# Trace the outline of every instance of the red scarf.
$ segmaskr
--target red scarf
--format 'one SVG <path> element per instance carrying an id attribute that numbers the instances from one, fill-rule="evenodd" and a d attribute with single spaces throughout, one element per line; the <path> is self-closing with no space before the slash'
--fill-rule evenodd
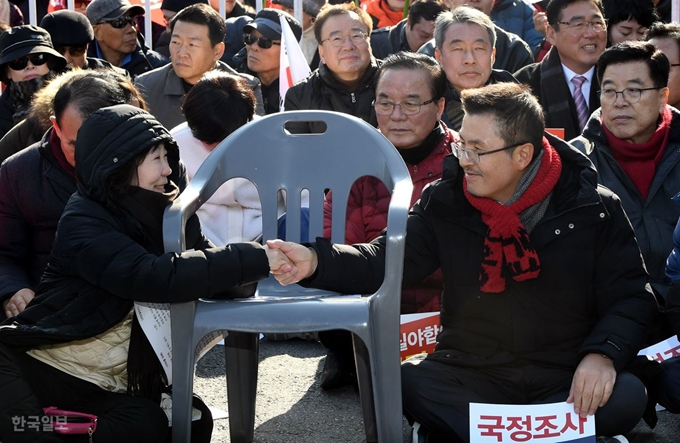
<path id="1" fill-rule="evenodd" d="M 672 118 L 671 108 L 667 106 L 661 116 L 661 122 L 652 136 L 646 143 L 640 144 L 628 143 L 617 138 L 607 129 L 606 125 L 601 124 L 606 136 L 613 156 L 633 183 L 642 196 L 646 201 L 658 165 L 668 142 L 670 125 Z"/>
<path id="2" fill-rule="evenodd" d="M 59 137 L 54 129 L 52 129 L 49 142 L 51 150 L 57 161 L 59 165 L 74 181 L 76 180 L 75 169 L 66 159 L 61 147 L 61 142 Z"/>
<path id="3" fill-rule="evenodd" d="M 506 273 L 514 280 L 519 282 L 539 277 L 540 269 L 540 261 L 536 251 L 531 245 L 528 231 L 519 218 L 519 214 L 546 198 L 552 191 L 559 178 L 562 166 L 560 156 L 544 137 L 543 146 L 544 152 L 538 172 L 527 189 L 517 201 L 507 206 L 501 204 L 491 199 L 473 196 L 468 192 L 466 179 L 462 182 L 465 195 L 472 206 L 481 212 L 483 221 L 488 227 L 487 235 L 484 244 L 484 255 L 479 277 L 482 293 L 502 293 L 505 289 L 505 277 Z"/>

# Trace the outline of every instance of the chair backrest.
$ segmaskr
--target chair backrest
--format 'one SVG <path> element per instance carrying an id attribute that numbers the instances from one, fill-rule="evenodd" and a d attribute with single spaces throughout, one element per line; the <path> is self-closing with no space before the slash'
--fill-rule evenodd
<path id="1" fill-rule="evenodd" d="M 367 123 L 350 115 L 327 111 L 293 111 L 274 114 L 255 120 L 240 128 L 219 144 L 202 164 L 185 190 L 166 211 L 164 223 L 164 236 L 165 250 L 179 252 L 185 249 L 184 228 L 187 219 L 227 180 L 238 177 L 247 178 L 257 187 L 262 206 L 263 239 L 275 239 L 277 234 L 277 198 L 281 190 L 286 194 L 286 240 L 299 241 L 301 229 L 301 192 L 306 189 L 309 193 L 309 240 L 323 235 L 323 207 L 325 190 L 332 190 L 334 206 L 332 220 L 332 240 L 337 243 L 344 242 L 346 209 L 349 192 L 356 179 L 363 176 L 374 176 L 383 182 L 389 190 L 401 189 L 399 198 L 392 197 L 388 217 L 388 229 L 395 228 L 397 232 L 405 232 L 405 216 L 397 221 L 393 214 L 393 208 L 409 209 L 412 185 L 409 173 L 400 155 L 388 139 Z M 290 121 L 324 121 L 327 131 L 319 134 L 291 134 L 283 127 Z M 386 266 L 386 280 L 388 276 L 389 257 Z M 401 273 L 401 263 L 397 271 Z"/>

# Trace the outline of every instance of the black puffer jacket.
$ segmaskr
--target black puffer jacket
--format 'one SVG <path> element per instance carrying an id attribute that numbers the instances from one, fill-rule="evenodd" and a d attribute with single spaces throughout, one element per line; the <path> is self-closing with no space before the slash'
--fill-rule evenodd
<path id="1" fill-rule="evenodd" d="M 57 223 L 64 209 L 65 204 L 76 189 L 75 181 L 59 164 L 52 151 L 49 138 L 54 130 L 50 129 L 39 143 L 25 149 L 6 160 L 0 168 L 0 302 L 10 297 L 17 291 L 24 288 L 35 290 L 47 263 L 57 227 Z"/>
<path id="2" fill-rule="evenodd" d="M 50 259 L 34 300 L 23 313 L 6 321 L 0 328 L 0 342 L 25 349 L 39 345 L 88 338 L 102 333 L 123 320 L 133 307 L 133 301 L 160 302 L 177 302 L 206 298 L 252 295 L 254 285 L 245 286 L 267 277 L 269 268 L 265 251 L 256 243 L 245 243 L 206 249 L 210 244 L 202 235 L 197 217 L 190 218 L 186 229 L 187 247 L 196 250 L 180 254 L 168 253 L 158 255 L 148 252 L 150 243 L 137 219 L 117 208 L 109 196 L 108 177 L 149 147 L 161 143 L 165 144 L 172 173 L 168 178 L 175 183 L 183 182 L 177 146 L 167 131 L 148 113 L 128 105 L 120 105 L 98 110 L 88 118 L 79 131 L 76 149 L 77 191 L 68 202 L 58 226 L 57 235 Z"/>
<path id="3" fill-rule="evenodd" d="M 664 297 L 670 282 L 665 273 L 667 258 L 673 250 L 673 235 L 676 223 L 680 215 L 680 205 L 673 204 L 673 198 L 680 190 L 680 112 L 671 106 L 672 116 L 667 144 L 656 167 L 647 198 L 644 198 L 615 158 L 604 131 L 602 123 L 601 109 L 596 110 L 591 116 L 581 136 L 574 139 L 571 143 L 589 157 L 598 171 L 598 182 L 614 192 L 620 199 L 634 229 L 637 241 L 650 276 L 650 285 Z"/>
<path id="4" fill-rule="evenodd" d="M 402 51 L 411 51 L 406 37 L 405 30 L 407 19 L 404 19 L 395 25 L 377 29 L 372 31 L 370 40 L 372 51 L 374 57 L 381 60 L 392 54 Z"/>
<path id="5" fill-rule="evenodd" d="M 484 240 L 488 230 L 479 211 L 469 203 L 462 190 L 463 172 L 453 155 L 445 159 L 442 179 L 424 190 L 421 199 L 413 208 L 408 220 L 404 269 L 404 285 L 417 281 L 441 266 L 444 277 L 441 316 L 443 331 L 439 336 L 437 349 L 447 349 L 460 365 L 482 367 L 517 363 L 573 369 L 587 353 L 600 353 L 611 357 L 618 372 L 631 363 L 647 336 L 657 310 L 633 231 L 619 200 L 611 191 L 597 185 L 596 172 L 586 157 L 561 140 L 549 135 L 550 143 L 557 149 L 562 161 L 562 170 L 545 214 L 529 235 L 540 259 L 542 269 L 538 278 L 518 283 L 507 278 L 505 292 L 494 294 L 480 292 L 479 273 L 484 254 Z M 307 284 L 346 293 L 372 293 L 382 284 L 385 262 L 385 237 L 380 237 L 367 245 L 332 245 L 320 238 L 315 246 L 320 260 L 315 275 Z"/>
<path id="6" fill-rule="evenodd" d="M 349 91 L 337 80 L 329 69 L 323 63 L 305 79 L 299 82 L 288 90 L 285 98 L 284 107 L 285 111 L 300 110 L 324 110 L 340 112 L 353 115 L 377 127 L 377 120 L 372 103 L 375 98 L 375 80 L 381 61 L 372 58 L 369 66 L 355 91 Z M 310 130 L 314 132 L 320 132 L 324 129 L 312 124 Z M 306 132 L 302 128 L 299 132 Z"/>

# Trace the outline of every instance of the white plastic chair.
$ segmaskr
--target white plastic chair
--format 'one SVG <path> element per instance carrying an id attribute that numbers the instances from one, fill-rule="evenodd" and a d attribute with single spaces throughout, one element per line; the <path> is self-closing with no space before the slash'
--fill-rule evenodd
<path id="1" fill-rule="evenodd" d="M 322 291 L 303 288 L 297 285 L 282 287 L 272 277 L 259 283 L 257 297 L 231 300 L 210 300 L 173 304 L 171 308 L 173 358 L 173 399 L 172 432 L 174 442 L 188 442 L 190 438 L 190 416 L 195 364 L 194 351 L 200 339 L 207 333 L 218 330 L 227 330 L 225 353 L 231 443 L 253 441 L 259 345 L 259 333 L 293 333 L 344 329 L 353 332 L 359 387 L 367 441 L 390 443 L 402 441 L 402 424 L 399 333 L 400 300 L 406 223 L 412 190 L 409 173 L 399 153 L 385 137 L 364 121 L 349 115 L 324 111 L 297 111 L 270 115 L 242 127 L 218 145 L 197 172 L 190 184 L 166 211 L 164 222 L 165 251 L 185 251 L 184 227 L 187 219 L 226 181 L 235 177 L 246 177 L 256 185 L 262 202 L 263 239 L 276 238 L 277 192 L 284 189 L 287 199 L 286 235 L 288 240 L 298 241 L 300 237 L 300 195 L 303 189 L 309 190 L 310 240 L 323 235 L 323 203 L 325 190 L 332 190 L 336 208 L 333 212 L 332 241 L 342 243 L 344 238 L 347 199 L 354 180 L 368 174 L 379 178 L 392 193 L 388 214 L 385 280 L 376 293 L 359 297 L 345 297 Z M 321 134 L 290 134 L 283 127 L 289 121 L 324 121 L 328 130 Z"/>

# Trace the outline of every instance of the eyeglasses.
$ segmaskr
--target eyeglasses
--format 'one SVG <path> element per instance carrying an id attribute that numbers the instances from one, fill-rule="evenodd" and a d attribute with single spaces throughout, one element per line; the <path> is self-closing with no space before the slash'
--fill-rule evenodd
<path id="1" fill-rule="evenodd" d="M 673 67 L 680 66 L 680 63 L 676 63 L 674 64 L 670 64 L 670 67 Z"/>
<path id="2" fill-rule="evenodd" d="M 258 46 L 263 49 L 268 49 L 272 47 L 272 45 L 281 45 L 281 42 L 276 42 L 271 39 L 267 38 L 263 36 L 259 37 L 255 37 L 252 33 L 243 33 L 243 42 L 247 45 L 251 45 L 257 43 Z"/>
<path id="3" fill-rule="evenodd" d="M 81 56 L 85 53 L 86 45 L 80 46 L 63 46 L 55 45 L 54 48 L 56 51 L 63 55 L 67 52 L 72 56 L 76 57 Z"/>
<path id="4" fill-rule="evenodd" d="M 120 29 L 125 28 L 128 24 L 134 27 L 137 25 L 136 18 L 128 16 L 122 16 L 118 18 L 111 20 L 105 20 L 99 23 L 100 24 L 107 23 L 116 29 Z"/>
<path id="5" fill-rule="evenodd" d="M 601 102 L 609 103 L 613 103 L 617 101 L 618 94 L 621 94 L 624 100 L 630 104 L 634 104 L 640 101 L 642 92 L 652 90 L 658 90 L 663 88 L 661 87 L 652 87 L 648 88 L 626 88 L 620 91 L 615 90 L 610 88 L 599 91 L 600 97 Z"/>
<path id="6" fill-rule="evenodd" d="M 48 54 L 44 53 L 33 53 L 16 59 L 8 63 L 8 66 L 12 69 L 18 71 L 25 69 L 27 66 L 29 61 L 35 66 L 39 66 L 43 65 L 47 62 L 48 58 Z"/>
<path id="7" fill-rule="evenodd" d="M 526 142 L 517 143 L 512 145 L 497 149 L 488 151 L 481 151 L 466 149 L 464 142 L 455 142 L 451 143 L 452 152 L 456 158 L 461 159 L 463 155 L 467 161 L 477 164 L 479 163 L 482 156 L 499 152 L 511 149 L 530 142 Z"/>
<path id="8" fill-rule="evenodd" d="M 571 31 L 576 32 L 585 32 L 590 25 L 595 32 L 601 32 L 606 30 L 607 26 L 607 19 L 602 19 L 591 21 L 587 21 L 580 19 L 576 20 L 566 21 L 559 21 L 556 23 L 564 25 Z"/>
<path id="9" fill-rule="evenodd" d="M 330 42 L 331 46 L 338 48 L 342 46 L 348 37 L 354 46 L 358 46 L 364 43 L 368 35 L 360 31 L 357 31 L 347 36 L 337 35 L 333 35 L 325 39 L 320 42 L 322 44 L 326 41 Z"/>
<path id="10" fill-rule="evenodd" d="M 404 115 L 414 115 L 419 113 L 421 109 L 421 106 L 433 103 L 436 99 L 434 98 L 420 103 L 409 101 L 407 101 L 396 103 L 385 101 L 373 101 L 371 106 L 374 106 L 376 114 L 381 115 L 391 115 L 396 107 L 399 107 L 401 111 Z"/>

